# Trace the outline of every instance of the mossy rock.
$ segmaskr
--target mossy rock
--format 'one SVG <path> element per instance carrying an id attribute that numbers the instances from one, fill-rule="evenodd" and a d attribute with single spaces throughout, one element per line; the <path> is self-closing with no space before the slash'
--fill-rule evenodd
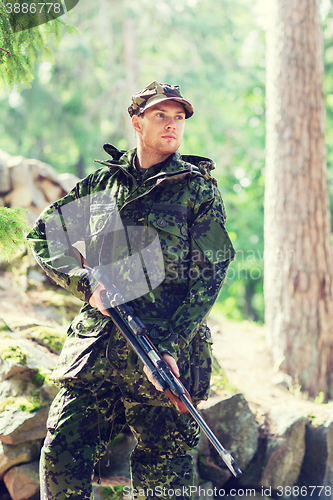
<path id="1" fill-rule="evenodd" d="M 10 397 L 4 398 L 0 403 L 0 414 L 6 410 L 13 409 L 24 411 L 30 413 L 32 413 L 40 409 L 44 405 L 40 398 L 36 395 L 32 396 Z"/>
<path id="2" fill-rule="evenodd" d="M 66 313 L 72 316 L 76 315 L 82 305 L 82 301 L 73 296 L 71 293 L 66 290 L 60 288 L 56 290 L 50 289 L 44 290 L 33 297 L 33 300 L 36 299 L 39 305 L 48 306 L 52 306 L 58 309 L 66 311 Z"/>
<path id="3" fill-rule="evenodd" d="M 8 339 L 2 339 L 0 346 L 0 357 L 4 360 L 8 361 L 12 364 L 26 366 L 28 361 L 29 353 L 23 348 L 18 345 L 14 340 Z"/>
<path id="4" fill-rule="evenodd" d="M 95 495 L 96 500 L 120 500 L 124 498 L 124 487 L 126 486 L 128 490 L 125 490 L 125 493 L 130 492 L 130 488 L 128 485 L 105 486 L 93 485 L 94 497 Z"/>
<path id="5" fill-rule="evenodd" d="M 25 332 L 26 338 L 33 338 L 39 340 L 44 346 L 48 347 L 51 351 L 59 354 L 67 337 L 66 329 L 59 327 L 52 327 L 39 325 L 28 328 Z"/>

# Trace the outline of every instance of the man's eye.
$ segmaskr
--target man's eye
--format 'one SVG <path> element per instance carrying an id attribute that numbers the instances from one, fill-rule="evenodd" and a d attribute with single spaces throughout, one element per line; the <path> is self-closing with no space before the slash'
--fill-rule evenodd
<path id="1" fill-rule="evenodd" d="M 162 113 L 158 113 L 157 116 L 163 118 L 164 116 L 164 114 Z"/>
<path id="2" fill-rule="evenodd" d="M 178 120 L 184 120 L 184 116 L 183 115 L 179 115 L 175 118 Z"/>

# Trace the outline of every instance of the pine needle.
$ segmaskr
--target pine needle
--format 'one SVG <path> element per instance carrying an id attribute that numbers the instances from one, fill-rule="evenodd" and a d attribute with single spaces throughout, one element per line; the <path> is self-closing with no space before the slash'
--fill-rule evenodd
<path id="1" fill-rule="evenodd" d="M 24 234 L 30 230 L 30 226 L 28 224 L 26 215 L 28 210 L 21 208 L 15 208 L 0 207 L 0 256 L 4 256 L 7 261 L 11 260 L 17 252 L 23 249 L 25 244 Z"/>

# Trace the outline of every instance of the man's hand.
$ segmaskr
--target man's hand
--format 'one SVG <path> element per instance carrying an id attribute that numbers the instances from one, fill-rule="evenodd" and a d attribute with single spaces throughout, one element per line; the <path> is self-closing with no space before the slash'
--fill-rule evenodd
<path id="1" fill-rule="evenodd" d="M 180 375 L 179 370 L 177 364 L 175 360 L 170 354 L 166 353 L 165 352 L 162 356 L 168 365 L 170 369 L 178 379 Z M 143 370 L 146 375 L 148 379 L 154 386 L 157 390 L 161 391 L 161 390 L 157 385 L 149 370 L 148 370 L 146 366 L 144 366 Z"/>
<path id="2" fill-rule="evenodd" d="M 100 309 L 99 310 L 102 314 L 111 317 L 105 309 L 103 305 L 101 297 L 101 293 L 106 293 L 105 286 L 99 285 L 96 289 L 91 296 L 89 300 L 89 303 L 92 307 Z M 176 362 L 174 358 L 168 353 L 164 353 L 162 356 L 168 365 L 170 369 L 178 379 L 180 375 L 179 370 Z M 154 379 L 148 369 L 147 369 L 145 365 L 143 369 L 148 379 L 154 386 L 157 390 L 162 391 L 157 385 Z"/>
<path id="3" fill-rule="evenodd" d="M 96 289 L 91 296 L 89 300 L 89 303 L 92 307 L 100 309 L 99 310 L 102 314 L 110 317 L 109 313 L 104 308 L 100 294 L 102 293 L 100 292 L 106 293 L 106 290 L 104 286 L 100 285 L 96 288 Z"/>

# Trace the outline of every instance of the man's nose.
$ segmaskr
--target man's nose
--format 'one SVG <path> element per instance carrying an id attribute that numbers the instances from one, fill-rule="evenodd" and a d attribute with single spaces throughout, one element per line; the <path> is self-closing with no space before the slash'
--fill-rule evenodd
<path id="1" fill-rule="evenodd" d="M 176 119 L 174 118 L 170 118 L 167 123 L 166 126 L 166 127 L 170 129 L 170 128 L 175 129 L 176 127 Z"/>

